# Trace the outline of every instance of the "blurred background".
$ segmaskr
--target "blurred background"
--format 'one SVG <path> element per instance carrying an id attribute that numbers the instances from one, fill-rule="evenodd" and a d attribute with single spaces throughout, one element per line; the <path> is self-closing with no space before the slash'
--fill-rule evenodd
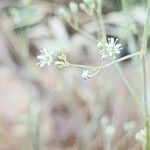
<path id="1" fill-rule="evenodd" d="M 0 150 L 140 150 L 141 146 L 139 142 L 135 140 L 135 135 L 143 126 L 143 119 L 139 108 L 114 66 L 106 69 L 98 74 L 94 78 L 85 81 L 81 77 L 82 70 L 75 68 L 68 68 L 59 70 L 54 67 L 45 67 L 41 68 L 36 65 L 37 61 L 36 57 L 43 48 L 48 48 L 55 53 L 59 49 L 63 49 L 67 56 L 70 62 L 82 64 L 99 64 L 100 60 L 95 43 L 86 38 L 82 35 L 74 30 L 57 12 L 58 8 L 62 6 L 68 7 L 70 0 L 0 0 Z M 121 57 L 139 50 L 141 38 L 146 16 L 146 0 L 132 0 L 128 6 L 124 11 L 120 0 L 104 0 L 102 9 L 104 18 L 106 33 L 108 37 L 118 37 L 123 45 L 123 49 L 120 57 Z M 140 98 L 141 82 L 141 68 L 140 61 L 136 59 L 126 61 L 120 64 L 123 71 L 139 98 Z M 83 30 L 97 38 L 98 28 L 95 19 L 87 15 L 80 10 L 77 17 Z M 150 98 L 150 87 L 148 87 L 148 93 Z M 79 4 L 80 0 L 73 1 Z M 150 79 L 148 74 L 148 80 Z"/>

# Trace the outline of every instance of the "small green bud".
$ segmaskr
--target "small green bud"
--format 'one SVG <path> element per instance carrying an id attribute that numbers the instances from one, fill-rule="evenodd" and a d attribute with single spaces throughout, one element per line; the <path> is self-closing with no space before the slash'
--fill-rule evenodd
<path id="1" fill-rule="evenodd" d="M 62 68 L 70 66 L 69 65 L 69 63 L 60 61 L 56 61 L 55 64 L 57 67 L 57 68 L 61 69 Z"/>

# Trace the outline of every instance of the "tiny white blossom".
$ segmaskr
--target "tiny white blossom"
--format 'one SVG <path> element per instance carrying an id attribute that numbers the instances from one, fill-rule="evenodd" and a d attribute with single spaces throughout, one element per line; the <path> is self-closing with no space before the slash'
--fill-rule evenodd
<path id="1" fill-rule="evenodd" d="M 69 4 L 70 10 L 72 13 L 77 13 L 78 11 L 78 5 L 74 2 L 71 1 Z"/>
<path id="2" fill-rule="evenodd" d="M 135 136 L 135 138 L 136 140 L 142 142 L 143 144 L 146 140 L 146 133 L 144 129 L 141 129 Z"/>
<path id="3" fill-rule="evenodd" d="M 102 53 L 102 59 L 103 61 L 107 60 L 108 57 L 109 56 L 104 53 Z"/>
<path id="4" fill-rule="evenodd" d="M 69 66 L 69 63 L 67 62 L 60 61 L 56 61 L 55 64 L 57 67 L 58 68 L 60 69 L 65 67 Z"/>
<path id="5" fill-rule="evenodd" d="M 123 127 L 126 132 L 129 132 L 130 130 L 130 132 L 134 130 L 136 126 L 136 123 L 133 121 L 129 121 L 131 122 L 125 122 L 123 126 Z"/>
<path id="6" fill-rule="evenodd" d="M 69 10 L 65 7 L 59 7 L 58 10 L 58 15 L 62 16 L 63 17 L 67 20 L 69 21 L 71 17 Z"/>
<path id="7" fill-rule="evenodd" d="M 82 78 L 86 80 L 90 78 L 89 71 L 87 70 L 83 70 L 83 73 L 81 75 Z"/>
<path id="8" fill-rule="evenodd" d="M 59 7 L 58 9 L 58 13 L 59 15 L 63 15 L 66 14 L 66 9 L 63 7 Z"/>
<path id="9" fill-rule="evenodd" d="M 116 43 L 118 42 L 118 39 L 115 40 L 115 39 L 111 37 L 112 38 L 108 38 L 108 42 L 106 44 L 105 42 L 106 49 L 108 52 L 109 56 L 114 56 L 114 58 L 116 54 L 120 54 L 120 50 L 122 49 L 122 45 L 120 43 Z"/>
<path id="10" fill-rule="evenodd" d="M 92 16 L 94 13 L 96 6 L 96 4 L 94 0 L 82 0 L 84 1 L 79 4 L 80 9 L 90 16 Z"/>
<path id="11" fill-rule="evenodd" d="M 105 129 L 105 134 L 110 137 L 113 137 L 114 136 L 116 132 L 116 128 L 112 125 L 107 125 Z"/>
<path id="12" fill-rule="evenodd" d="M 84 11 L 86 11 L 86 5 L 84 3 L 80 3 L 79 6 L 80 9 Z"/>
<path id="13" fill-rule="evenodd" d="M 98 47 L 100 51 L 104 49 L 104 45 L 103 42 L 98 42 L 97 44 L 97 48 Z"/>
<path id="14" fill-rule="evenodd" d="M 39 52 L 41 52 L 41 54 L 37 56 L 37 59 L 39 59 L 39 63 L 38 61 L 37 66 L 38 64 L 41 68 L 42 67 L 46 65 L 50 66 L 49 65 L 53 62 L 52 52 L 50 52 L 45 48 Z"/>

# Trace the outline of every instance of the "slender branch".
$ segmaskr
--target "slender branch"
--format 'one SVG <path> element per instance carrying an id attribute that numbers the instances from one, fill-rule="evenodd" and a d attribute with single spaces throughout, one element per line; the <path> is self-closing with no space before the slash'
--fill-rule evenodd
<path id="1" fill-rule="evenodd" d="M 101 72 L 102 67 L 99 67 L 96 71 L 96 72 L 91 75 L 90 74 L 90 78 L 91 78 L 96 75 L 100 70 Z"/>
<path id="2" fill-rule="evenodd" d="M 98 73 L 100 73 L 98 72 L 105 68 L 109 67 L 117 63 L 128 59 L 133 57 L 141 55 L 141 52 L 136 52 L 138 53 L 134 53 L 121 58 L 114 61 L 105 65 L 102 65 L 97 67 L 97 71 L 93 74 L 90 76 L 92 77 L 96 75 Z M 123 77 L 123 81 L 128 81 L 127 80 L 125 76 L 124 76 L 120 76 Z M 123 74 L 123 73 L 120 67 L 118 67 L 121 74 Z M 130 94 L 133 94 L 134 93 L 132 89 L 132 93 Z M 129 85 L 129 83 L 127 87 L 128 89 Z M 135 100 L 139 101 L 137 99 L 137 98 Z M 127 82 L 124 83 L 126 84 Z M 129 91 L 131 90 L 130 88 Z"/>
<path id="3" fill-rule="evenodd" d="M 141 52 L 138 52 L 131 54 L 123 57 L 112 62 L 102 67 L 104 68 L 108 67 L 116 63 L 129 59 L 136 56 L 140 56 L 141 54 Z"/>
<path id="4" fill-rule="evenodd" d="M 73 64 L 69 64 L 70 65 L 67 67 L 72 67 L 84 69 L 98 69 L 98 66 L 93 66 L 87 65 Z"/>
<path id="5" fill-rule="evenodd" d="M 115 64 L 117 70 L 123 81 L 127 87 L 132 96 L 136 101 L 138 105 L 141 109 L 141 112 L 143 110 L 141 104 L 140 105 L 140 100 L 136 95 L 134 91 L 126 77 L 122 71 L 121 69 L 120 71 L 120 68 L 118 64 Z"/>
<path id="6" fill-rule="evenodd" d="M 147 44 L 148 40 L 147 40 L 149 32 L 149 27 L 150 13 L 150 0 L 148 0 L 147 7 L 147 16 L 145 25 L 143 33 L 142 41 L 141 50 L 142 51 L 145 53 L 147 52 Z"/>
<path id="7" fill-rule="evenodd" d="M 99 38 L 101 38 L 104 44 L 106 41 L 106 34 L 104 25 L 104 21 L 102 13 L 102 0 L 98 0 L 100 1 L 97 1 L 97 8 L 95 14 L 98 24 L 99 31 L 98 29 L 99 33 Z"/>
<path id="8" fill-rule="evenodd" d="M 78 31 L 81 35 L 95 43 L 99 42 L 98 41 L 98 40 L 86 32 L 84 31 L 80 28 L 76 29 L 76 31 Z M 74 29 L 75 29 L 75 28 L 74 27 Z"/>
<path id="9" fill-rule="evenodd" d="M 143 56 L 142 62 L 143 74 L 143 95 L 144 109 L 145 113 L 144 111 L 145 115 L 145 119 L 144 117 L 145 121 L 146 131 L 146 137 L 147 141 L 146 146 L 146 150 L 149 150 L 150 146 L 150 141 L 149 140 L 150 138 L 149 133 L 150 129 L 149 122 L 149 115 L 148 108 L 149 110 L 148 106 L 147 93 L 147 75 L 146 70 L 147 72 L 146 63 L 146 59 L 144 55 Z"/>
<path id="10" fill-rule="evenodd" d="M 76 26 L 72 24 L 69 22 L 68 23 L 73 29 L 79 33 L 84 37 L 95 43 L 99 42 L 98 41 L 98 40 L 91 35 L 86 32 L 80 28 L 79 27 L 78 25 Z"/>
<path id="11" fill-rule="evenodd" d="M 69 64 L 68 68 L 69 67 L 73 67 L 85 69 L 97 69 L 101 68 L 99 71 L 102 69 L 106 68 L 113 65 L 117 63 L 131 58 L 136 56 L 140 56 L 142 53 L 141 52 L 137 52 L 132 54 L 131 54 L 123 57 L 112 62 L 102 66 L 101 65 L 99 66 L 93 66 L 87 65 L 73 64 Z"/>

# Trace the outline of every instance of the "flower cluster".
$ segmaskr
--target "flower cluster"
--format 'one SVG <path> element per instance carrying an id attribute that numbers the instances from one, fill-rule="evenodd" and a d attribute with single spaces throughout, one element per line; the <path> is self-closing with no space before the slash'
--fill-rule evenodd
<path id="1" fill-rule="evenodd" d="M 108 136 L 110 138 L 111 138 L 115 135 L 116 131 L 116 128 L 112 125 L 107 125 L 104 131 L 107 137 Z"/>
<path id="2" fill-rule="evenodd" d="M 102 60 L 106 60 L 107 58 L 112 57 L 116 58 L 116 55 L 120 54 L 120 50 L 122 49 L 122 46 L 119 42 L 118 44 L 118 39 L 115 39 L 111 37 L 112 38 L 108 38 L 108 42 L 107 43 L 99 42 L 97 44 L 98 50 L 101 54 L 102 58 Z"/>
<path id="3" fill-rule="evenodd" d="M 54 63 L 56 67 L 60 69 L 66 67 L 71 66 L 67 59 L 66 55 L 61 51 L 57 51 L 57 58 L 55 61 L 54 59 L 52 55 L 53 55 L 53 53 L 49 51 L 45 48 L 39 52 L 41 52 L 41 54 L 37 56 L 37 59 L 39 59 L 39 62 L 36 64 L 39 65 L 41 67 L 46 66 L 44 65 L 48 65 L 48 66 L 52 64 L 53 63 Z M 98 49 L 102 56 L 102 60 L 106 60 L 107 58 L 112 57 L 116 58 L 116 55 L 119 54 L 121 49 L 122 49 L 122 45 L 120 43 L 116 43 L 118 42 L 118 39 L 115 40 L 114 38 L 108 38 L 108 42 L 107 43 L 99 42 L 97 45 Z M 99 72 L 101 67 L 98 67 L 96 71 L 97 72 L 95 72 L 91 75 L 90 75 L 88 70 L 83 70 L 82 74 L 81 75 L 82 78 L 86 80 L 89 79 L 95 75 Z M 81 65 L 76 65 L 79 66 L 83 66 Z"/>
<path id="4" fill-rule="evenodd" d="M 37 56 L 37 59 L 40 61 L 36 64 L 39 65 L 41 67 L 43 67 L 47 65 L 49 66 L 50 65 L 53 63 L 57 66 L 56 67 L 61 69 L 62 68 L 67 67 L 69 66 L 69 62 L 68 62 L 65 54 L 61 51 L 57 51 L 57 60 L 54 60 L 53 56 L 51 55 L 54 54 L 47 49 L 45 48 L 39 52 L 41 52 L 41 54 Z"/>
<path id="5" fill-rule="evenodd" d="M 130 132 L 134 131 L 135 127 L 136 127 L 136 123 L 133 121 L 129 121 L 131 122 L 125 122 L 123 126 L 123 127 L 126 132 Z"/>
<path id="6" fill-rule="evenodd" d="M 83 1 L 79 3 L 79 5 L 76 3 L 72 1 L 70 2 L 68 7 L 59 7 L 58 10 L 58 14 L 64 17 L 65 20 L 69 22 L 73 20 L 74 18 L 73 16 L 77 14 L 79 10 L 79 9 L 84 12 L 88 15 L 90 16 L 94 15 L 95 12 L 97 8 L 97 4 L 99 3 L 99 0 L 83 0 Z"/>
<path id="7" fill-rule="evenodd" d="M 135 135 L 135 139 L 140 142 L 143 143 L 146 141 L 146 133 L 144 129 L 142 129 Z"/>
<path id="8" fill-rule="evenodd" d="M 60 68 L 68 67 L 69 66 L 69 62 L 68 62 L 65 54 L 61 51 L 57 51 L 57 55 L 58 59 L 55 63 L 55 65 L 58 67 L 56 68 L 62 69 Z"/>
<path id="9" fill-rule="evenodd" d="M 71 1 L 69 4 L 69 8 L 65 7 L 62 7 L 58 8 L 58 14 L 64 17 L 64 19 L 66 19 L 69 23 L 72 19 L 73 21 L 73 16 L 78 13 L 79 7 L 78 9 L 78 5 L 74 2 Z"/>
<path id="10" fill-rule="evenodd" d="M 47 66 L 51 65 L 52 61 L 53 63 L 53 59 L 52 55 L 53 53 L 48 51 L 45 47 L 44 49 L 40 51 L 41 53 L 41 55 L 39 55 L 38 54 L 37 59 L 39 59 L 39 62 L 36 64 L 39 65 L 41 67 L 46 66 L 44 65 L 49 65 Z"/>
<path id="11" fill-rule="evenodd" d="M 92 16 L 93 15 L 97 5 L 96 6 L 96 1 L 94 0 L 83 0 L 79 5 L 80 9 L 86 13 L 87 15 Z"/>
<path id="12" fill-rule="evenodd" d="M 103 116 L 100 121 L 100 125 L 103 130 L 104 135 L 107 137 L 107 141 L 109 139 L 110 141 L 115 134 L 116 134 L 116 130 L 115 125 L 114 127 L 111 123 L 110 125 L 110 121 L 108 117 L 107 116 Z"/>

